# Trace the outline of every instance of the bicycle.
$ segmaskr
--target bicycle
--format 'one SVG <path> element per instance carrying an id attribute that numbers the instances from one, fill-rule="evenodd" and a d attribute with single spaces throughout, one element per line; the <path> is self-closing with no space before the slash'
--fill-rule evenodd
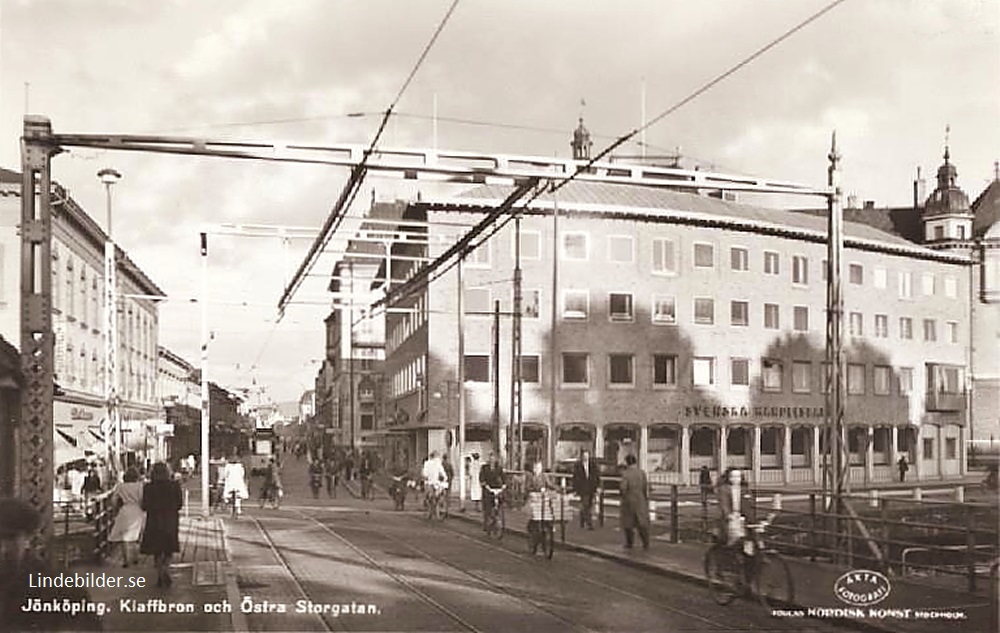
<path id="1" fill-rule="evenodd" d="M 552 503 L 552 496 L 544 490 L 537 492 L 530 492 L 528 495 L 532 518 L 529 521 L 528 529 L 529 535 L 529 545 L 532 555 L 536 555 L 539 545 L 541 545 L 543 553 L 547 559 L 551 559 L 554 552 L 554 509 Z M 546 505 L 548 509 L 548 518 L 546 518 Z"/>
<path id="2" fill-rule="evenodd" d="M 484 489 L 491 493 L 493 499 L 493 503 L 487 511 L 486 524 L 486 532 L 489 537 L 494 537 L 498 540 L 502 540 L 505 528 L 505 523 L 504 498 L 502 494 L 506 488 L 506 484 L 496 489 L 483 485 Z"/>
<path id="3" fill-rule="evenodd" d="M 705 572 L 713 598 L 719 605 L 727 605 L 738 595 L 754 597 L 763 605 L 771 608 L 791 603 L 794 599 L 794 586 L 788 564 L 776 550 L 765 545 L 763 535 L 775 516 L 772 512 L 764 521 L 747 525 L 739 541 L 732 545 L 726 543 L 724 535 L 716 535 L 715 540 L 706 553 L 704 563 Z"/>
<path id="4" fill-rule="evenodd" d="M 432 521 L 443 521 L 445 517 L 442 511 L 442 498 L 445 487 L 444 482 L 428 482 L 425 499 L 428 515 L 428 519 Z"/>

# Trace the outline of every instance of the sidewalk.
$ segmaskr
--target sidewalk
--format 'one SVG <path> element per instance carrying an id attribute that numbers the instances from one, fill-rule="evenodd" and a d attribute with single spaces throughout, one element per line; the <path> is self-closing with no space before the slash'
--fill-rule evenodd
<path id="1" fill-rule="evenodd" d="M 988 632 L 990 625 L 988 580 L 981 581 L 975 594 L 890 576 L 891 592 L 884 601 L 871 607 L 857 608 L 843 603 L 834 594 L 833 587 L 838 578 L 850 568 L 788 557 L 788 562 L 795 587 L 795 603 L 789 611 L 799 611 L 798 617 L 820 617 L 849 616 L 860 610 L 860 617 L 845 617 L 854 628 L 897 633 L 937 633 L 948 630 L 976 632 Z M 670 543 L 667 533 L 668 525 L 660 520 L 652 524 L 650 550 L 643 550 L 637 540 L 635 550 L 624 549 L 624 535 L 617 526 L 617 519 L 606 520 L 605 525 L 591 530 L 581 528 L 574 514 L 574 520 L 566 522 L 565 542 L 561 542 L 558 526 L 556 533 L 557 547 L 590 554 L 648 571 L 691 581 L 707 592 L 703 561 L 708 544 L 695 542 Z M 529 515 L 522 509 L 508 510 L 506 521 L 508 531 L 525 536 Z M 464 513 L 453 511 L 452 516 L 479 525 L 482 517 L 470 509 Z M 916 611 L 933 612 L 937 614 L 920 618 Z M 741 608 L 739 601 L 728 608 Z"/>
<path id="2" fill-rule="evenodd" d="M 89 587 L 92 602 L 105 604 L 107 610 L 102 619 L 104 631 L 234 631 L 234 614 L 239 617 L 236 586 L 228 568 L 224 526 L 221 518 L 213 516 L 207 519 L 192 515 L 180 519 L 180 551 L 175 555 L 171 565 L 172 587 L 165 589 L 156 587 L 156 576 L 151 557 L 141 556 L 139 566 L 122 567 L 120 555 L 117 551 L 101 565 L 92 564 L 73 566 L 70 571 L 81 574 L 91 572 L 107 576 L 116 575 L 126 584 L 138 584 L 139 578 L 144 579 L 142 587 L 107 588 Z M 236 613 L 223 612 L 224 603 L 234 604 Z"/>

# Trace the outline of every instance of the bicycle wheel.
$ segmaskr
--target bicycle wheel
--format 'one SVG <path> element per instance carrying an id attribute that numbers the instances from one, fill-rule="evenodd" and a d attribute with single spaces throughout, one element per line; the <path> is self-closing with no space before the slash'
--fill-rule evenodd
<path id="1" fill-rule="evenodd" d="M 794 586 L 789 568 L 785 560 L 778 554 L 774 552 L 762 552 L 756 564 L 755 583 L 755 592 L 762 605 L 769 607 L 783 606 L 793 602 L 794 598 Z"/>
<path id="2" fill-rule="evenodd" d="M 503 539 L 505 528 L 505 516 L 504 507 L 501 503 L 497 508 L 498 527 L 496 537 L 499 541 Z"/>
<path id="3" fill-rule="evenodd" d="M 727 605 L 734 599 L 737 593 L 737 572 L 733 553 L 723 545 L 716 543 L 707 550 L 704 562 L 705 574 L 714 600 L 720 605 Z"/>

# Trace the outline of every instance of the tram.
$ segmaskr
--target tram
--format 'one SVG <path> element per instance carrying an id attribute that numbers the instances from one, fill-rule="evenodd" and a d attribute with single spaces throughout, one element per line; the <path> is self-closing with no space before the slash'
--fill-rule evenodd
<path id="1" fill-rule="evenodd" d="M 275 451 L 276 440 L 273 428 L 269 426 L 259 426 L 255 428 L 252 440 L 252 449 L 249 464 L 250 476 L 256 476 L 263 475 Z"/>

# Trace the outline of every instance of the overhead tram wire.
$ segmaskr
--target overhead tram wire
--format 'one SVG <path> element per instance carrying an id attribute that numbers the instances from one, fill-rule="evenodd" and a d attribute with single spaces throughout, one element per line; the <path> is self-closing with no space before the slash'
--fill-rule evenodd
<path id="1" fill-rule="evenodd" d="M 340 209 L 341 213 L 335 216 L 331 213 L 326 220 L 319 235 L 310 248 L 305 258 L 279 300 L 279 320 L 283 315 L 284 311 L 282 307 L 294 294 L 302 284 L 306 274 L 311 271 L 317 260 L 320 252 L 326 248 L 357 196 L 365 177 L 369 158 L 373 154 L 395 108 L 412 81 L 458 4 L 459 0 L 454 0 L 417 60 L 395 97 L 384 113 L 376 133 L 360 161 L 352 170 L 348 181 L 338 198 L 335 209 Z"/>
<path id="2" fill-rule="evenodd" d="M 587 172 L 596 163 L 619 147 L 681 108 L 748 65 L 776 46 L 846 1 L 834 0 L 829 3 L 703 85 L 689 95 L 640 126 L 623 135 L 584 164 L 576 167 L 572 174 L 561 179 L 551 178 L 549 187 L 535 187 L 535 192 L 524 202 L 520 204 L 518 210 L 525 210 L 544 193 L 555 193 L 582 173 Z M 448 250 L 417 273 L 406 283 L 395 291 L 388 292 L 385 297 L 374 303 L 373 307 L 388 306 L 395 303 L 400 298 L 425 289 L 430 283 L 438 279 L 456 265 L 460 258 L 454 257 L 453 248 Z M 525 193 L 517 194 L 519 187 L 500 206 L 472 228 L 455 246 L 462 245 L 462 254 L 474 249 L 468 248 L 471 242 L 491 225 L 495 224 L 494 229 L 476 243 L 477 247 L 504 228 L 518 214 L 512 213 L 502 220 L 499 212 L 505 208 L 509 210 Z"/>

